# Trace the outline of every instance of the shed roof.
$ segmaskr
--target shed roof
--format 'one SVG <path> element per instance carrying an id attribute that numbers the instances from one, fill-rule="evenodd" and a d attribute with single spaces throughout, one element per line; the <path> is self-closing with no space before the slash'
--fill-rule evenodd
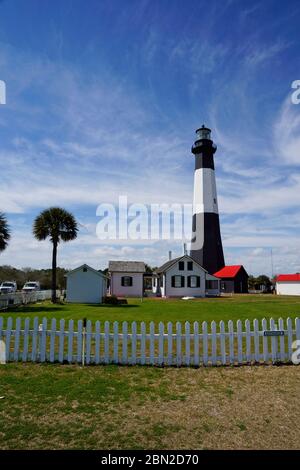
<path id="1" fill-rule="evenodd" d="M 281 274 L 276 277 L 276 281 L 282 282 L 295 281 L 300 281 L 300 273 L 297 273 L 293 274 Z"/>
<path id="2" fill-rule="evenodd" d="M 104 273 L 100 270 L 97 270 L 86 264 L 84 264 L 70 271 L 66 274 L 66 277 L 75 272 L 80 270 L 84 268 L 86 268 L 90 271 L 102 277 L 106 277 Z"/>
<path id="3" fill-rule="evenodd" d="M 222 279 L 223 278 L 235 278 L 236 276 L 243 267 L 242 265 L 232 265 L 228 266 L 224 266 L 223 268 L 218 271 L 214 273 L 214 275 Z"/>
<path id="4" fill-rule="evenodd" d="M 109 272 L 125 272 L 140 273 L 144 273 L 146 270 L 145 264 L 144 262 L 136 261 L 109 261 L 109 266 L 108 268 Z"/>

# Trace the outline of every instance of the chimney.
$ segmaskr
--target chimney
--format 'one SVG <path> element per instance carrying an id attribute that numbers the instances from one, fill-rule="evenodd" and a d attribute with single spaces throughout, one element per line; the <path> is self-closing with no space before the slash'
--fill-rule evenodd
<path id="1" fill-rule="evenodd" d="M 169 261 L 173 260 L 172 259 L 172 251 L 169 251 Z"/>

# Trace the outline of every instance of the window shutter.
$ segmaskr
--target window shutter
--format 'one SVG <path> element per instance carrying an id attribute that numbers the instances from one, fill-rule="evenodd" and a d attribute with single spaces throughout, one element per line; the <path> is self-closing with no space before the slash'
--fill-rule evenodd
<path id="1" fill-rule="evenodd" d="M 197 287 L 200 287 L 200 276 L 197 276 Z"/>
<path id="2" fill-rule="evenodd" d="M 181 276 L 181 287 L 184 287 L 185 285 L 185 277 L 183 276 Z"/>
<path id="3" fill-rule="evenodd" d="M 175 276 L 173 275 L 171 279 L 171 283 L 172 287 L 175 287 Z"/>
<path id="4" fill-rule="evenodd" d="M 191 276 L 188 276 L 187 279 L 187 287 L 191 287 Z"/>
<path id="5" fill-rule="evenodd" d="M 124 278 L 122 275 L 121 280 L 121 286 L 124 286 Z"/>
<path id="6" fill-rule="evenodd" d="M 133 284 L 133 278 L 132 277 L 128 278 L 130 279 L 129 285 L 132 286 Z"/>

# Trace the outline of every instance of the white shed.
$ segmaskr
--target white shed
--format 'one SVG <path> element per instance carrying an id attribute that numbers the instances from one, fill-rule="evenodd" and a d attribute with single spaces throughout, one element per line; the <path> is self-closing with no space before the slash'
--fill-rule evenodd
<path id="1" fill-rule="evenodd" d="M 102 303 L 103 298 L 106 294 L 107 286 L 107 277 L 100 271 L 98 271 L 85 264 L 67 273 L 67 287 L 66 298 L 67 302 L 80 303 Z"/>
<path id="2" fill-rule="evenodd" d="M 295 273 L 297 274 L 282 274 L 277 276 L 276 281 L 276 293 L 279 295 L 300 295 L 300 273 Z"/>

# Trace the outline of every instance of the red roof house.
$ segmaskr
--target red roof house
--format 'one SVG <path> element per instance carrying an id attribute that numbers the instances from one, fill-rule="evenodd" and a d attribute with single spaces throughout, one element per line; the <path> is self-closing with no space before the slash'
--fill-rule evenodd
<path id="1" fill-rule="evenodd" d="M 242 265 L 233 265 L 229 266 L 225 266 L 213 275 L 221 279 L 221 291 L 225 293 L 248 293 L 248 275 L 246 271 Z"/>
<path id="2" fill-rule="evenodd" d="M 295 295 L 299 296 L 300 294 L 300 273 L 296 273 L 294 274 L 281 274 L 276 277 L 276 293 L 279 295 Z"/>

